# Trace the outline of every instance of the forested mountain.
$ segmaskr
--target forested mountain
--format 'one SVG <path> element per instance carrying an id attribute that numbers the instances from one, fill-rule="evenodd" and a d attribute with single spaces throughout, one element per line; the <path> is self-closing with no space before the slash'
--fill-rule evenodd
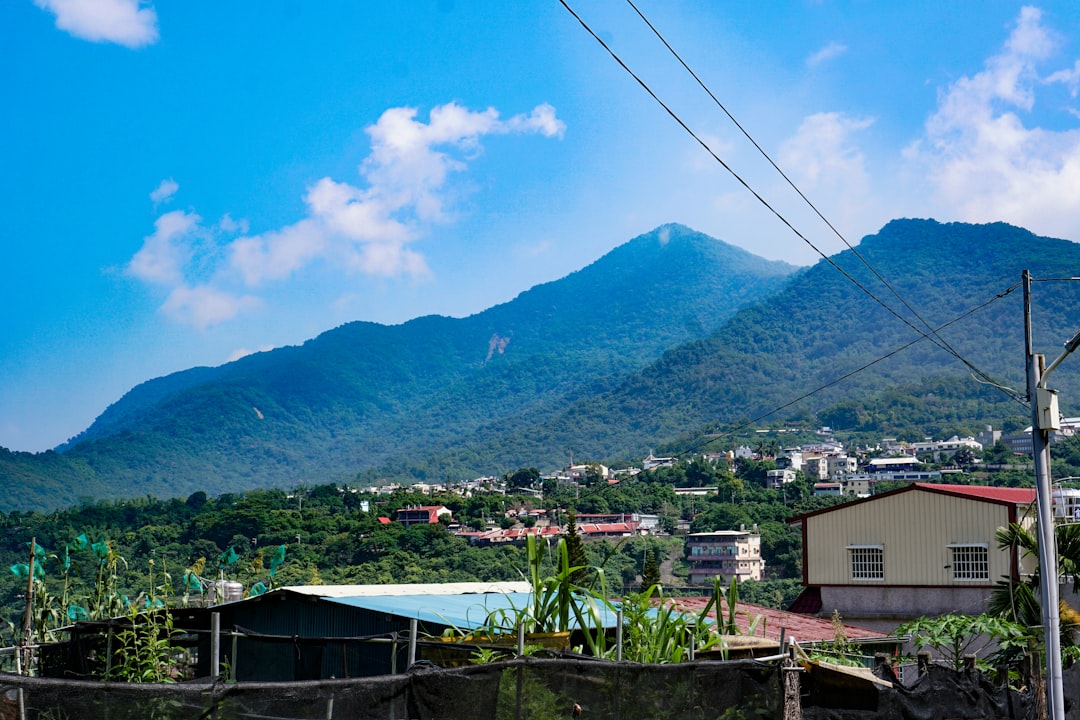
<path id="1" fill-rule="evenodd" d="M 532 426 L 492 427 L 485 433 L 488 440 L 452 450 L 428 462 L 435 467 L 467 464 L 483 458 L 511 468 L 523 458 L 549 458 L 571 448 L 577 457 L 641 458 L 662 439 L 697 434 L 716 425 L 757 418 L 821 420 L 819 413 L 841 429 L 858 429 L 872 417 L 875 431 L 890 435 L 906 427 L 905 407 L 939 415 L 937 426 L 926 426 L 925 432 L 960 424 L 977 429 L 981 423 L 1010 421 L 1023 427 L 1031 416 L 1028 408 L 994 387 L 975 382 L 962 362 L 903 322 L 939 329 L 940 342 L 998 381 L 1025 394 L 1025 352 L 1021 273 L 1028 268 L 1038 281 L 1080 276 L 1080 244 L 1040 237 L 1010 225 L 943 224 L 930 220 L 895 220 L 857 246 L 796 275 L 779 293 L 737 314 L 711 337 L 681 345 L 618 387 L 571 405 L 559 416 Z M 1032 294 L 1035 349 L 1053 359 L 1080 324 L 1080 284 L 1065 282 L 1036 282 Z M 1074 413 L 1080 393 L 1080 359 L 1056 370 L 1051 386 L 1060 389 L 1062 410 Z M 408 460 L 402 457 L 399 470 L 408 470 Z M 885 287 L 873 271 L 890 283 Z M 895 315 L 873 299 L 892 307 Z"/>
<path id="2" fill-rule="evenodd" d="M 56 452 L 34 454 L 0 451 L 0 478 L 7 489 L 0 508 L 42 509 L 71 504 L 83 498 L 186 495 L 198 490 L 219 492 L 353 479 L 360 470 L 392 466 L 396 457 L 425 458 L 444 449 L 485 439 L 488 426 L 525 427 L 555 416 L 582 399 L 609 391 L 677 345 L 711 335 L 735 312 L 777 291 L 796 268 L 785 263 L 771 262 L 681 226 L 670 224 L 628 242 L 579 272 L 524 292 L 514 300 L 461 320 L 430 315 L 394 327 L 356 321 L 325 333 L 302 345 L 261 353 L 215 368 L 196 368 L 141 384 L 105 411 L 89 429 Z M 500 470 L 485 463 L 437 467 L 434 472 L 492 472 Z"/>
<path id="3" fill-rule="evenodd" d="M 1059 279 L 1080 276 L 1080 244 L 1045 238 L 1006 224 L 974 225 L 898 219 L 851 249 L 799 272 L 784 264 L 770 263 L 680 226 L 666 226 L 631 241 L 581 271 L 466 319 L 427 317 L 390 327 L 366 323 L 347 324 L 299 346 L 258 354 L 218 368 L 199 368 L 142 384 L 116 403 L 62 453 L 0 453 L 0 479 L 9 490 L 1 508 L 51 508 L 89 497 L 170 496 L 311 483 L 382 479 L 459 479 L 526 466 L 557 467 L 568 459 L 636 459 L 656 447 L 689 447 L 701 433 L 745 419 L 798 420 L 886 434 L 1027 422 L 1028 408 L 990 384 L 976 382 L 959 356 L 999 384 L 1024 392 L 1024 317 L 1019 282 L 1024 268 L 1035 276 L 1032 312 L 1036 349 L 1052 359 L 1080 324 L 1080 284 Z M 1052 378 L 1065 412 L 1073 414 L 1080 387 L 1080 362 L 1065 362 Z M 914 329 L 928 326 L 940 332 L 933 343 Z"/>

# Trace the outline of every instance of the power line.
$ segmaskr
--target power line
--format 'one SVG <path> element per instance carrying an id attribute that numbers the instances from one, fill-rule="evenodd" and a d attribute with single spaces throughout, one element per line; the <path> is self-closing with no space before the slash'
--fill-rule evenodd
<path id="1" fill-rule="evenodd" d="M 917 333 L 953 356 L 967 367 L 972 374 L 983 378 L 987 383 L 1000 388 L 999 384 L 938 337 L 932 337 L 936 332 L 927 333 L 919 328 L 892 308 L 829 257 L 801 232 L 781 213 L 776 209 L 744 179 L 709 147 L 682 119 L 677 113 L 673 110 L 645 83 L 569 5 L 566 0 L 558 1 L 601 46 L 642 88 L 677 123 L 719 164 L 763 206 L 794 234 L 844 277 L 887 311 Z M 867 264 L 871 271 L 895 294 L 897 293 L 874 269 Z M 921 321 L 929 327 L 928 323 L 900 298 L 901 302 Z M 832 226 L 819 212 L 818 214 L 831 228 Z M 847 240 L 837 233 L 846 244 Z M 856 251 L 856 256 L 861 257 Z"/>
<path id="2" fill-rule="evenodd" d="M 855 256 L 893 295 L 939 342 L 939 346 L 951 354 L 967 366 L 974 377 L 982 377 L 986 384 L 1000 386 L 994 380 L 960 355 L 947 341 L 935 332 L 931 326 L 914 307 L 905 300 L 894 287 L 848 240 L 824 215 L 818 208 L 751 135 L 748 131 L 733 115 L 637 6 L 632 0 L 626 0 L 629 5 L 673 56 L 762 156 L 817 216 Z"/>
<path id="3" fill-rule="evenodd" d="M 755 425 L 762 420 L 794 405 L 814 395 L 838 384 L 911 347 L 924 339 L 929 339 L 925 334 L 841 376 L 766 412 L 728 431 L 716 434 L 676 454 L 676 456 L 684 456 L 695 452 L 717 439 L 733 436 Z M 1006 289 L 937 328 L 936 332 L 942 330 L 962 320 L 1014 292 L 1022 284 L 1018 281 Z M 1002 386 L 997 386 L 1017 402 L 1027 408 L 1027 401 L 1016 393 Z"/>

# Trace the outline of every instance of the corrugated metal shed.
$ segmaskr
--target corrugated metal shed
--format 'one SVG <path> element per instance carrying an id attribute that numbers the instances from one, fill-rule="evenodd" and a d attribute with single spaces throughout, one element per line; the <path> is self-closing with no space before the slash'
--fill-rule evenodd
<path id="1" fill-rule="evenodd" d="M 288 586 L 278 589 L 282 591 L 328 598 L 389 596 L 402 595 L 465 595 L 489 593 L 528 593 L 531 589 L 530 583 L 522 581 L 514 582 L 493 582 L 489 583 L 473 582 L 430 584 L 343 585 L 322 585 Z"/>
<path id="2" fill-rule="evenodd" d="M 425 624 L 451 626 L 461 630 L 474 630 L 484 625 L 492 612 L 517 608 L 528 608 L 532 599 L 530 592 L 521 593 L 495 593 L 454 595 L 438 594 L 332 597 L 322 597 L 325 601 L 375 613 L 410 619 L 416 619 Z"/>

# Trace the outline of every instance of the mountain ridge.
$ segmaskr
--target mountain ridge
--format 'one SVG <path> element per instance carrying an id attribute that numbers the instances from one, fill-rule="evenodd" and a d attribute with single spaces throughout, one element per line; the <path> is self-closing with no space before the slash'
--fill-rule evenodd
<path id="1" fill-rule="evenodd" d="M 221 476 L 224 489 L 319 479 L 348 480 L 359 469 L 400 453 L 477 431 L 496 417 L 538 417 L 579 396 L 604 391 L 680 342 L 707 334 L 732 312 L 780 286 L 796 267 L 764 259 L 674 223 L 637 237 L 567 277 L 526 290 L 512 300 L 464 318 L 425 316 L 392 326 L 361 322 L 347 323 L 298 345 L 252 355 L 216 368 L 195 368 L 142 383 L 112 405 L 85 431 L 63 447 L 63 456 L 79 466 L 84 474 L 124 484 L 123 494 L 202 489 L 206 478 Z M 91 496 L 101 495 L 101 485 L 84 479 L 79 485 Z M 72 493 L 56 487 L 60 496 L 72 502 Z M 185 473 L 201 486 L 175 479 Z"/>

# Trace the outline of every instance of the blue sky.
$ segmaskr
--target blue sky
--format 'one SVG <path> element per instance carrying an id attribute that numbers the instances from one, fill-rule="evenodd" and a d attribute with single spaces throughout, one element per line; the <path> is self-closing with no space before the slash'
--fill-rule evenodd
<path id="1" fill-rule="evenodd" d="M 3 199 L 0 364 L 0 446 L 37 452 L 66 441 L 135 384 L 168 373 L 302 341 L 353 319 L 395 324 L 423 314 L 469 315 L 580 268 L 632 237 L 667 222 L 683 223 L 768 258 L 809 265 L 818 257 L 737 183 L 625 73 L 556 0 L 368 2 L 152 3 L 129 0 L 10 0 L 0 4 L 0 89 L 0 195 Z M 638 6 L 741 123 L 853 243 L 894 217 L 1013 222 L 1045 235 L 1080 240 L 1080 13 L 1073 0 L 1030 5 L 994 0 L 966 2 L 638 0 Z M 803 209 L 741 134 L 674 60 L 624 0 L 575 0 L 569 4 L 707 144 L 824 251 L 837 252 L 842 243 Z"/>

